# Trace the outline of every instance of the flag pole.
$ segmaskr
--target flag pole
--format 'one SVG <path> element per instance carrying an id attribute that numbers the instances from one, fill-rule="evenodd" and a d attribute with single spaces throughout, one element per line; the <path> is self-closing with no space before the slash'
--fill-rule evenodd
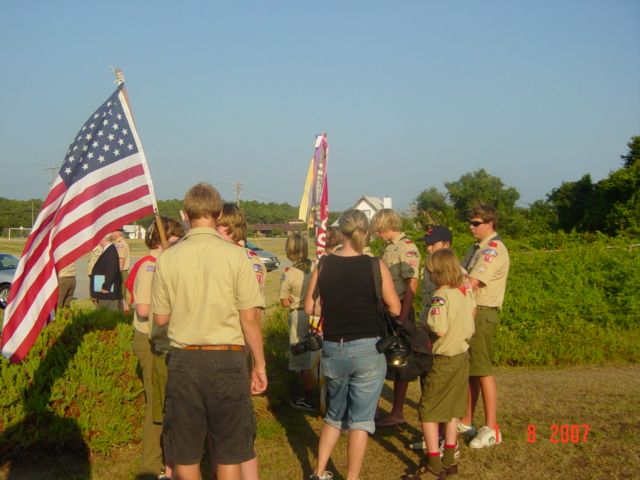
<path id="1" fill-rule="evenodd" d="M 125 78 L 122 69 L 111 66 L 112 71 L 115 76 L 115 82 L 117 86 L 121 87 L 125 102 L 128 109 L 131 114 L 132 120 L 134 124 L 133 112 L 130 103 L 127 90 L 125 85 Z M 168 244 L 165 231 L 159 214 L 157 203 L 154 206 L 154 218 L 157 230 L 159 234 L 161 244 L 164 251 L 167 248 Z M 150 177 L 148 179 L 150 184 L 152 185 Z M 154 201 L 155 199 L 155 193 L 154 195 Z"/>

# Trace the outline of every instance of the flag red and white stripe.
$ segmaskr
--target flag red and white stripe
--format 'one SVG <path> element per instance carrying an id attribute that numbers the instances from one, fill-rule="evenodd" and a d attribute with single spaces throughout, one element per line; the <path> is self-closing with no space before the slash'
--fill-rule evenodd
<path id="1" fill-rule="evenodd" d="M 126 98 L 125 87 L 121 84 L 114 93 L 89 119 L 80 131 L 71 146 L 33 227 L 24 249 L 12 285 L 4 315 L 1 343 L 3 356 L 14 362 L 22 361 L 44 326 L 53 318 L 57 302 L 58 289 L 57 272 L 78 259 L 93 248 L 106 234 L 128 223 L 157 211 L 156 201 L 146 160 Z"/>

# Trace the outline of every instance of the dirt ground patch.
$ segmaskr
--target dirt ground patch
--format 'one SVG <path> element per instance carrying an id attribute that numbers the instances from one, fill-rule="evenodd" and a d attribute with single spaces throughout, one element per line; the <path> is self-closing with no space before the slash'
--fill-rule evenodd
<path id="1" fill-rule="evenodd" d="M 640 435 L 640 365 L 627 366 L 583 367 L 552 369 L 502 368 L 497 371 L 499 391 L 499 416 L 504 442 L 495 448 L 474 451 L 463 444 L 458 479 L 537 478 L 545 479 L 568 478 L 635 478 L 640 470 L 640 459 L 637 455 Z M 322 420 L 318 417 L 303 414 L 284 405 L 261 419 L 257 444 L 262 479 L 305 479 L 315 464 L 318 435 Z M 114 449 L 108 457 L 95 456 L 88 461 L 70 455 L 47 457 L 40 453 L 12 465 L 4 465 L 1 478 L 9 480 L 54 479 L 126 479 L 134 477 L 141 445 L 134 444 L 123 448 Z M 408 423 L 400 428 L 379 430 L 370 440 L 361 479 L 382 480 L 399 478 L 405 468 L 415 466 L 420 459 L 420 455 L 409 450 L 406 445 L 419 437 L 419 427 L 415 408 L 419 399 L 418 385 L 414 382 L 410 388 L 405 414 Z M 346 444 L 344 436 L 336 448 L 329 467 L 334 471 L 336 479 L 343 479 L 346 468 Z M 561 425 L 579 425 L 581 429 L 578 441 L 562 435 Z M 383 392 L 383 408 L 389 409 L 392 388 L 388 383 Z M 536 427 L 536 442 L 528 442 L 528 425 Z M 480 407 L 475 424 L 481 424 L 483 412 Z M 583 425 L 590 426 L 586 442 Z M 558 425 L 557 436 L 553 436 L 553 425 Z"/>

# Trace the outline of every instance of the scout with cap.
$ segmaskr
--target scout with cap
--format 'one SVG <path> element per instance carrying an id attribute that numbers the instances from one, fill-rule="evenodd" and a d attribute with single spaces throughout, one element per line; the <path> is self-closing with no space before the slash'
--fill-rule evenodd
<path id="1" fill-rule="evenodd" d="M 422 239 L 427 244 L 427 251 L 431 254 L 443 248 L 450 248 L 452 241 L 452 234 L 449 229 L 441 225 L 437 225 L 429 228 L 426 234 Z M 421 297 L 422 301 L 422 308 L 419 317 L 419 324 L 425 326 L 431 303 L 432 294 L 437 288 L 431 279 L 429 272 L 425 268 L 423 277 Z"/>

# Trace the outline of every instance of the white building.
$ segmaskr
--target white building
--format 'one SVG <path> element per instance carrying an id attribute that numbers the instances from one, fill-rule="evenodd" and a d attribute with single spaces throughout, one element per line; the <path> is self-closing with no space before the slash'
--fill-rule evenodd
<path id="1" fill-rule="evenodd" d="M 375 213 L 384 208 L 392 208 L 392 201 L 391 197 L 385 197 L 381 199 L 377 197 L 369 196 L 362 196 L 359 200 L 355 202 L 352 208 L 358 210 L 362 211 L 367 217 L 370 221 Z"/>
<path id="2" fill-rule="evenodd" d="M 124 232 L 124 236 L 129 239 L 145 239 L 146 235 L 146 230 L 143 226 L 137 225 L 125 225 L 123 228 Z"/>

